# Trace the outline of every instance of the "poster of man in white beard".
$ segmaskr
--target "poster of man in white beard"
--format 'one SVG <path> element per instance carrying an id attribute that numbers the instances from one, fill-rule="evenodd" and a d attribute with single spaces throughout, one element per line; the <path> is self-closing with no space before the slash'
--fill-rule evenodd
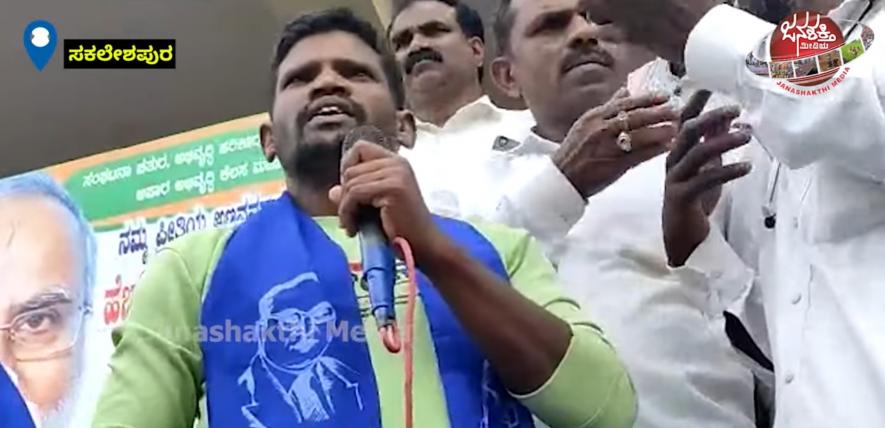
<path id="1" fill-rule="evenodd" d="M 39 427 L 67 427 L 76 406 L 82 379 L 84 356 L 84 325 L 91 312 L 96 248 L 92 230 L 77 206 L 52 178 L 42 173 L 30 173 L 0 180 L 0 359 L 18 388 L 30 411 L 34 423 Z"/>

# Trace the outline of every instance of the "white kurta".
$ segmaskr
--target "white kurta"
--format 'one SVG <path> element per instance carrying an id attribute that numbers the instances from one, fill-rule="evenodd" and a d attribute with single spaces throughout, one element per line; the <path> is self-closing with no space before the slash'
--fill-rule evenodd
<path id="1" fill-rule="evenodd" d="M 637 391 L 639 404 L 637 428 L 753 428 L 753 379 L 751 371 L 740 363 L 725 334 L 723 315 L 706 313 L 705 286 L 700 283 L 696 289 L 685 288 L 667 266 L 661 228 L 664 174 L 664 155 L 633 170 L 603 192 L 585 201 L 549 159 L 559 146 L 530 132 L 535 121 L 505 120 L 503 126 L 495 109 L 482 100 L 461 110 L 445 127 L 455 126 L 447 132 L 421 124 L 417 149 L 406 154 L 415 168 L 427 205 L 435 212 L 455 217 L 499 222 L 527 229 L 540 241 L 559 270 L 560 280 L 607 334 L 627 366 Z M 639 93 L 642 89 L 673 90 L 679 83 L 668 74 L 666 63 L 658 60 L 631 76 L 630 90 Z M 483 124 L 458 131 L 458 122 Z"/>
<path id="2" fill-rule="evenodd" d="M 543 243 L 557 266 L 561 281 L 612 341 L 626 365 L 636 388 L 639 403 L 637 428 L 730 427 L 754 427 L 753 375 L 743 364 L 725 336 L 723 313 L 706 312 L 704 287 L 686 288 L 667 265 L 662 235 L 661 218 L 666 156 L 660 156 L 632 170 L 605 190 L 585 202 L 549 158 L 558 146 L 533 134 L 527 139 L 520 155 L 506 161 L 512 169 L 510 182 L 498 210 L 497 220 L 527 228 Z"/>
<path id="3" fill-rule="evenodd" d="M 747 151 L 756 168 L 752 175 L 731 185 L 725 201 L 719 208 L 723 227 L 711 233 L 679 272 L 692 289 L 708 287 L 711 314 L 727 308 L 737 313 L 765 352 L 771 356 L 776 370 L 776 427 L 826 427 L 865 428 L 885 424 L 885 300 L 885 39 L 885 2 L 877 0 L 863 21 L 875 31 L 877 37 L 870 50 L 849 64 L 850 70 L 845 80 L 826 94 L 812 97 L 792 96 L 769 80 L 748 73 L 743 59 L 774 27 L 748 14 L 726 6 L 715 7 L 692 32 L 686 53 L 689 76 L 704 85 L 739 99 L 760 143 Z M 857 20 L 869 1 L 847 1 L 830 16 Z M 764 215 L 776 214 L 776 224 L 770 229 L 764 226 Z"/>
<path id="4" fill-rule="evenodd" d="M 482 166 L 492 150 L 496 138 L 503 135 L 518 139 L 525 135 L 534 123 L 530 112 L 506 110 L 496 106 L 485 96 L 459 109 L 442 128 L 426 122 L 418 121 L 416 142 L 413 149 L 403 149 L 399 151 L 411 164 L 424 197 L 436 213 L 453 217 L 473 215 L 495 209 L 487 197 L 498 181 Z"/>

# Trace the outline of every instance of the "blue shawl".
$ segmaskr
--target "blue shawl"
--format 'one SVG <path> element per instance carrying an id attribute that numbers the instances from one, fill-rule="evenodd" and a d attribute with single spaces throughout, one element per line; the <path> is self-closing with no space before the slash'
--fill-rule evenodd
<path id="1" fill-rule="evenodd" d="M 3 368 L 0 366 L 0 410 L 0 427 L 9 428 L 33 428 L 34 424 L 32 420 L 28 409 L 23 399 L 18 390 Z"/>
<path id="2" fill-rule="evenodd" d="M 233 232 L 213 272 L 201 314 L 201 326 L 209 331 L 220 326 L 243 328 L 243 340 L 205 341 L 202 345 L 210 425 L 216 426 L 287 427 L 349 427 L 382 428 L 377 385 L 367 343 L 336 334 L 363 323 L 346 255 L 310 217 L 301 212 L 288 194 L 268 204 Z M 503 389 L 487 362 L 426 276 L 419 273 L 419 297 L 427 315 L 451 426 L 457 428 L 533 428 L 531 413 Z M 468 224 L 450 219 L 434 218 L 441 230 L 506 281 L 508 274 L 494 246 Z M 422 414 L 415 414 L 416 425 L 420 427 Z"/>

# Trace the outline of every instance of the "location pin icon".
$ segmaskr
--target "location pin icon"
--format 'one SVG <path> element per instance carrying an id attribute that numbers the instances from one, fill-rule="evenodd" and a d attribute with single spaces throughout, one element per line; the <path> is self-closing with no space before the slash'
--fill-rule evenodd
<path id="1" fill-rule="evenodd" d="M 28 25 L 24 31 L 23 40 L 25 49 L 38 71 L 42 71 L 53 56 L 57 41 L 57 36 L 54 25 L 44 20 L 35 20 Z"/>

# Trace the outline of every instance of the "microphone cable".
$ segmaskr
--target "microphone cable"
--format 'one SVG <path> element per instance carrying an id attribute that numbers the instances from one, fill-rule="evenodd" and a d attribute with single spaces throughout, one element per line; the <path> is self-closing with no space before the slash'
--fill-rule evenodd
<path id="1" fill-rule="evenodd" d="M 396 320 L 386 326 L 379 327 L 379 334 L 384 345 L 390 353 L 397 354 L 402 351 L 404 355 L 404 383 L 403 388 L 404 398 L 405 428 L 413 428 L 414 418 L 413 407 L 414 353 L 414 322 L 417 299 L 417 272 L 411 247 L 406 239 L 398 237 L 393 240 L 394 247 L 399 249 L 406 264 L 408 279 L 407 304 L 405 327 L 405 338 L 401 339 Z"/>

